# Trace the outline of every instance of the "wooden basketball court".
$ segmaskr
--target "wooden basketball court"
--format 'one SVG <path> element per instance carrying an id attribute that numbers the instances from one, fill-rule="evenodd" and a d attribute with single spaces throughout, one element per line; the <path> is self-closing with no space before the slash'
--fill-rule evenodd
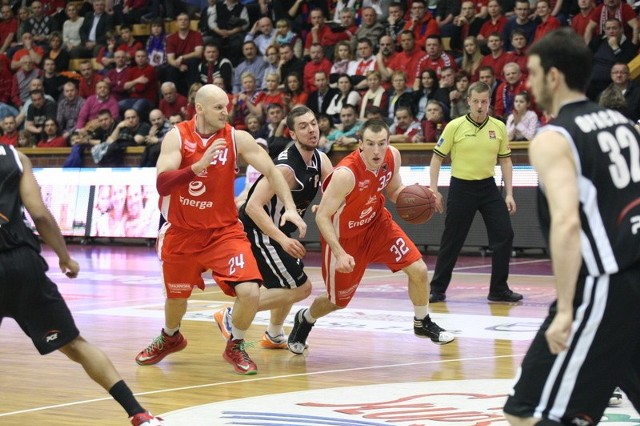
<path id="1" fill-rule="evenodd" d="M 104 349 L 143 405 L 156 415 L 232 399 L 351 386 L 416 382 L 436 386 L 438 381 L 513 378 L 532 337 L 553 298 L 554 293 L 549 260 L 543 257 L 525 256 L 512 259 L 510 286 L 525 296 L 524 303 L 514 305 L 486 302 L 491 258 L 464 256 L 459 259 L 447 302 L 431 305 L 432 318 L 443 327 L 456 332 L 457 341 L 442 347 L 414 336 L 412 330 L 412 308 L 408 299 L 404 273 L 393 274 L 381 267 L 369 269 L 351 305 L 318 321 L 309 338 L 310 349 L 299 357 L 286 350 L 269 350 L 261 348 L 258 343 L 268 318 L 268 313 L 259 313 L 246 339 L 256 344 L 247 350 L 260 369 L 256 376 L 237 376 L 222 357 L 224 342 L 212 318 L 212 313 L 233 301 L 211 283 L 204 292 L 195 291 L 181 330 L 190 343 L 184 351 L 171 355 L 155 366 L 138 366 L 133 359 L 159 332 L 163 324 L 163 296 L 159 276 L 159 263 L 152 247 L 73 246 L 69 248 L 82 267 L 79 279 L 69 280 L 58 272 L 56 256 L 48 249 L 44 253 L 51 267 L 50 275 L 68 301 L 83 336 Z M 12 319 L 5 318 L 0 329 L 0 358 L 1 362 L 0 397 L 0 425 L 128 425 L 125 412 L 76 365 L 57 352 L 42 358 Z M 317 253 L 310 253 L 306 262 L 316 295 L 323 290 Z M 245 422 L 232 423 L 221 419 L 202 419 L 202 425 L 243 424 L 268 424 Z M 435 256 L 427 256 L 427 262 L 432 272 Z M 411 424 L 398 421 L 365 424 Z M 441 424 L 447 423 L 424 421 L 412 424 Z M 455 424 L 480 424 L 462 421 Z M 309 298 L 300 306 L 310 305 Z"/>

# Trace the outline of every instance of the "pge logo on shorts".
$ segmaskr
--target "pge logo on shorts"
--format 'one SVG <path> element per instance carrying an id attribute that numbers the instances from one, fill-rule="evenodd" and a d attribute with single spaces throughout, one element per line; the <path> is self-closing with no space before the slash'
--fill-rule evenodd
<path id="1" fill-rule="evenodd" d="M 57 340 L 58 340 L 60 332 L 59 330 L 50 330 L 44 335 L 44 339 L 45 343 L 49 344 L 53 343 Z"/>

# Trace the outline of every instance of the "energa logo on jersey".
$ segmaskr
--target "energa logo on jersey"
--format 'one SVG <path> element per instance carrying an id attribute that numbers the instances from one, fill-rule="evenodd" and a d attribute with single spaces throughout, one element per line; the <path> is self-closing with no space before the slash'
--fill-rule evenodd
<path id="1" fill-rule="evenodd" d="M 194 207 L 198 209 L 202 210 L 213 207 L 213 201 L 207 200 L 197 200 L 181 196 L 180 194 L 180 205 Z M 200 197 L 205 193 L 207 189 L 203 182 L 199 180 L 194 180 L 189 183 L 188 191 L 190 196 L 195 197 Z"/>
<path id="2" fill-rule="evenodd" d="M 188 191 L 191 196 L 197 197 L 203 195 L 206 191 L 206 187 L 202 181 L 190 181 Z"/>

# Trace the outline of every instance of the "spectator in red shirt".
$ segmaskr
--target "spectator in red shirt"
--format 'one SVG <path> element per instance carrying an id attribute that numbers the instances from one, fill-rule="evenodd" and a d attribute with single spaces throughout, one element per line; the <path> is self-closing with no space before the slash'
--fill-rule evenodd
<path id="1" fill-rule="evenodd" d="M 136 53 L 140 49 L 144 49 L 143 44 L 135 39 L 132 34 L 132 28 L 127 25 L 122 25 L 119 30 L 120 34 L 120 42 L 116 50 L 121 50 L 126 52 L 127 56 L 127 65 L 134 65 L 134 60 Z"/>
<path id="2" fill-rule="evenodd" d="M 426 108 L 425 119 L 421 122 L 423 132 L 424 142 L 437 142 L 439 139 L 447 123 L 444 119 L 444 113 L 442 104 L 438 101 L 434 100 L 428 100 Z"/>
<path id="3" fill-rule="evenodd" d="M 36 148 L 51 148 L 66 147 L 68 146 L 63 136 L 59 135 L 58 129 L 58 125 L 55 119 L 49 117 L 44 123 L 44 127 L 43 136 L 41 140 L 37 143 Z"/>
<path id="4" fill-rule="evenodd" d="M 513 111 L 513 101 L 516 94 L 527 91 L 525 81 L 517 63 L 511 62 L 505 65 L 503 70 L 504 80 L 497 88 L 495 92 L 495 106 L 493 116 L 506 122 L 507 117 Z"/>
<path id="5" fill-rule="evenodd" d="M 287 103 L 285 97 L 285 93 L 279 89 L 280 80 L 278 72 L 273 72 L 266 76 L 266 88 L 256 96 L 255 103 L 257 109 L 259 113 L 258 116 L 262 122 L 264 121 L 267 114 L 268 107 L 273 104 L 280 105 L 283 111 L 288 111 Z"/>
<path id="6" fill-rule="evenodd" d="M 90 60 L 83 60 L 80 65 L 80 72 L 81 76 L 79 86 L 79 94 L 81 97 L 86 99 L 96 93 L 96 84 L 105 78 L 101 75 L 96 73 L 93 68 Z"/>
<path id="7" fill-rule="evenodd" d="M 159 108 L 167 118 L 179 113 L 184 119 L 186 115 L 187 100 L 186 96 L 178 93 L 175 83 L 170 81 L 167 81 L 161 84 L 161 92 L 162 98 L 159 103 Z"/>
<path id="8" fill-rule="evenodd" d="M 11 72 L 9 66 L 9 59 L 4 55 L 0 54 L 0 119 L 9 114 L 17 115 L 17 111 L 12 105 L 7 105 L 11 103 L 12 88 L 14 76 Z"/>
<path id="9" fill-rule="evenodd" d="M 355 21 L 355 12 L 353 8 L 345 7 L 340 12 L 339 16 L 340 22 L 340 26 L 335 27 L 329 32 L 325 34 L 321 44 L 324 46 L 335 46 L 338 42 L 343 41 L 351 42 L 358 29 L 358 26 Z"/>
<path id="10" fill-rule="evenodd" d="M 413 32 L 417 46 L 420 47 L 424 46 L 428 36 L 433 35 L 437 35 L 440 33 L 438 23 L 427 9 L 425 0 L 413 0 L 411 7 L 411 19 L 407 21 L 403 30 L 408 30 Z"/>
<path id="11" fill-rule="evenodd" d="M 13 10 L 9 4 L 5 4 L 0 7 L 1 20 L 0 21 L 0 54 L 5 54 L 9 48 L 16 40 L 16 36 L 18 28 L 18 20 L 13 14 Z"/>
<path id="12" fill-rule="evenodd" d="M 44 56 L 44 49 L 36 44 L 33 39 L 32 35 L 28 32 L 24 32 L 21 38 L 23 47 L 15 52 L 12 58 L 11 65 L 11 70 L 14 71 L 20 68 L 21 65 L 20 60 L 23 56 L 29 56 L 32 60 L 35 66 L 39 67 Z"/>
<path id="13" fill-rule="evenodd" d="M 128 57 L 125 51 L 117 50 L 114 55 L 115 61 L 115 67 L 106 73 L 105 80 L 109 82 L 111 87 L 111 94 L 116 97 L 119 102 L 129 96 L 124 87 L 124 84 L 127 80 L 129 66 L 127 65 Z"/>
<path id="14" fill-rule="evenodd" d="M 440 37 L 439 35 L 430 35 L 426 40 L 426 51 L 427 55 L 425 56 L 418 62 L 415 77 L 422 75 L 422 71 L 426 69 L 433 69 L 440 78 L 442 69 L 447 68 L 451 68 L 455 71 L 457 71 L 457 65 L 454 57 L 443 50 Z"/>
<path id="15" fill-rule="evenodd" d="M 386 72 L 381 69 L 381 74 L 386 74 L 390 76 L 393 71 L 404 71 L 407 77 L 407 86 L 413 88 L 416 80 L 420 80 L 417 77 L 417 70 L 419 61 L 425 56 L 424 51 L 417 47 L 415 43 L 415 37 L 413 32 L 407 30 L 402 32 L 400 36 L 401 40 L 400 44 L 401 44 L 402 51 L 395 54 L 393 58 L 388 63 Z M 380 66 L 380 62 L 378 62 L 378 66 Z"/>
<path id="16" fill-rule="evenodd" d="M 507 55 L 503 48 L 503 41 L 501 33 L 495 33 L 490 35 L 487 41 L 487 45 L 490 51 L 490 53 L 483 58 L 480 64 L 480 67 L 489 66 L 493 68 L 495 76 L 501 76 L 503 68 L 507 60 Z"/>
<path id="17" fill-rule="evenodd" d="M 551 15 L 551 8 L 549 0 L 537 0 L 536 7 L 536 14 L 538 18 L 539 22 L 535 32 L 534 37 L 532 44 L 541 38 L 546 34 L 551 31 L 560 27 L 562 25 L 558 19 Z"/>
<path id="18" fill-rule="evenodd" d="M 325 41 L 325 37 L 331 33 L 330 26 L 326 25 L 324 16 L 322 10 L 318 9 L 314 9 L 310 12 L 309 19 L 312 27 L 306 37 L 303 54 L 305 56 L 309 55 L 312 44 L 317 43 L 328 46 L 329 45 L 327 41 Z"/>
<path id="19" fill-rule="evenodd" d="M 202 56 L 204 43 L 200 33 L 189 28 L 190 22 L 188 14 L 182 13 L 176 17 L 177 31 L 171 34 L 167 38 L 167 58 L 169 66 L 166 69 L 166 74 L 161 76 L 161 81 L 172 81 L 177 83 L 178 91 L 182 93 L 187 93 L 189 85 L 199 81 L 198 68 Z"/>
<path id="20" fill-rule="evenodd" d="M 395 112 L 395 123 L 390 126 L 389 142 L 394 143 L 417 143 L 424 142 L 423 130 L 420 122 L 414 118 L 414 114 L 410 106 L 399 106 Z"/>
<path id="21" fill-rule="evenodd" d="M 484 42 L 493 32 L 503 33 L 503 30 L 507 22 L 507 19 L 504 15 L 500 4 L 498 0 L 490 0 L 488 4 L 488 19 L 484 23 L 480 29 L 480 32 L 477 37 L 479 41 Z"/>
<path id="22" fill-rule="evenodd" d="M 285 100 L 287 104 L 286 110 L 290 110 L 299 105 L 306 105 L 308 98 L 310 92 L 306 92 L 303 90 L 301 78 L 297 73 L 292 73 L 287 76 L 285 82 L 285 86 L 284 90 L 285 94 Z M 315 79 L 314 84 L 315 86 Z"/>
<path id="23" fill-rule="evenodd" d="M 305 64 L 304 71 L 304 90 L 309 93 L 318 89 L 315 85 L 315 73 L 322 70 L 326 75 L 330 75 L 332 64 L 328 59 L 324 57 L 324 51 L 323 46 L 319 43 L 315 43 L 309 48 L 309 53 L 311 60 Z"/>
<path id="24" fill-rule="evenodd" d="M 514 62 L 518 64 L 523 75 L 525 79 L 528 74 L 527 65 L 527 40 L 526 35 L 523 31 L 519 29 L 515 29 L 511 34 L 511 45 L 513 50 L 506 53 L 506 62 Z"/>
<path id="25" fill-rule="evenodd" d="M 7 144 L 14 146 L 18 146 L 18 136 L 17 125 L 15 117 L 16 116 L 10 115 L 5 117 L 2 121 L 2 129 L 3 133 L 0 137 L 0 143 Z"/>
<path id="26" fill-rule="evenodd" d="M 584 38 L 587 27 L 590 21 L 591 14 L 594 8 L 594 0 L 578 0 L 577 2 L 580 12 L 571 18 L 571 26 L 577 34 Z"/>
<path id="27" fill-rule="evenodd" d="M 149 64 L 147 54 L 145 49 L 142 48 L 135 52 L 135 62 L 136 66 L 128 67 L 126 80 L 123 85 L 124 90 L 128 93 L 128 97 L 119 102 L 119 109 L 122 113 L 128 109 L 134 109 L 142 121 L 147 121 L 149 113 L 157 104 L 157 78 L 155 69 Z"/>
<path id="28" fill-rule="evenodd" d="M 380 72 L 382 77 L 383 85 L 387 90 L 391 88 L 391 76 L 388 69 L 389 65 L 396 54 L 395 44 L 392 37 L 385 34 L 379 38 L 379 49 L 376 55 L 377 67 Z M 406 73 L 405 78 L 406 80 Z"/>

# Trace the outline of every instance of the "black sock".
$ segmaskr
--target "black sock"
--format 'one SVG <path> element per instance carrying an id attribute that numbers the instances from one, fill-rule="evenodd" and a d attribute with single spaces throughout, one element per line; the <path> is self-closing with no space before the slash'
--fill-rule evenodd
<path id="1" fill-rule="evenodd" d="M 130 389 L 123 380 L 119 380 L 109 391 L 110 395 L 124 408 L 127 413 L 129 417 L 131 417 L 139 413 L 145 412 L 145 410 L 138 402 Z"/>

